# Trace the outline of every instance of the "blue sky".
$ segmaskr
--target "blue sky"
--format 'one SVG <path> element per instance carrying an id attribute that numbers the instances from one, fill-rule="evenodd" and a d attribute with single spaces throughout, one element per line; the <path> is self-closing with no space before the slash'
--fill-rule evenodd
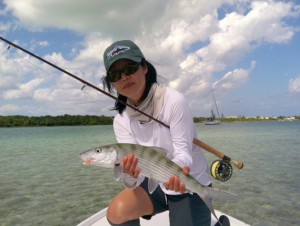
<path id="1" fill-rule="evenodd" d="M 181 92 L 188 98 L 194 116 L 209 116 L 213 105 L 212 89 L 214 90 L 220 114 L 227 116 L 289 116 L 300 115 L 300 1 L 244 0 L 210 0 L 186 1 L 178 0 L 166 1 L 156 0 L 148 1 L 126 0 L 118 2 L 103 0 L 82 1 L 78 0 L 29 0 L 25 1 L 5 0 L 0 3 L 0 36 L 16 43 L 53 63 L 102 88 L 101 77 L 105 72 L 102 55 L 106 47 L 116 40 L 131 39 L 139 45 L 147 59 L 153 63 L 161 77 L 160 82 Z M 8 45 L 0 40 L 0 115 L 49 115 L 76 114 L 115 115 L 110 109 L 113 105 L 114 101 L 108 97 L 88 87 L 81 90 L 83 84 L 34 59 L 12 47 L 7 50 Z"/>

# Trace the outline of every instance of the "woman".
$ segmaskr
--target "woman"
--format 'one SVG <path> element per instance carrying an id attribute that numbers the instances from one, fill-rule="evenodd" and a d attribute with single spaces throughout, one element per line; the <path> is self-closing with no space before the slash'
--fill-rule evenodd
<path id="1" fill-rule="evenodd" d="M 204 156 L 197 146 L 193 145 L 193 140 L 196 135 L 192 115 L 187 102 L 183 95 L 172 89 L 158 85 L 156 70 L 146 59 L 137 45 L 130 40 L 122 40 L 114 43 L 107 48 L 103 56 L 107 75 L 102 79 L 111 94 L 115 88 L 121 102 L 116 101 L 114 109 L 119 112 L 114 119 L 114 131 L 118 142 L 160 147 L 166 150 L 167 157 L 182 167 L 184 172 L 191 175 L 203 185 L 211 184 L 208 172 L 208 165 Z M 138 160 L 133 154 L 122 159 L 125 175 L 123 179 L 126 188 L 114 198 L 108 208 L 107 218 L 111 225 L 138 226 L 140 217 L 147 219 L 158 213 L 169 210 L 171 226 L 191 226 L 210 225 L 210 211 L 198 195 L 185 193 L 185 185 L 175 176 L 160 185 L 151 195 L 147 186 L 148 180 L 139 175 L 141 169 L 137 167 Z M 161 121 L 170 127 L 169 128 L 158 123 L 124 105 L 125 102 Z"/>

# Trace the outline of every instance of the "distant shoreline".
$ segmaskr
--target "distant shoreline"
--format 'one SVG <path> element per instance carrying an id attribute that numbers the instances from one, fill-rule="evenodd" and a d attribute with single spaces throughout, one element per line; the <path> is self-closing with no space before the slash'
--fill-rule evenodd
<path id="1" fill-rule="evenodd" d="M 66 115 L 54 116 L 47 115 L 45 116 L 23 116 L 19 115 L 7 116 L 0 116 L 0 127 L 37 127 L 66 126 L 72 126 L 109 125 L 113 125 L 113 116 L 107 116 L 101 115 L 103 116 L 89 115 L 72 115 L 64 114 Z M 261 116 L 253 117 L 246 117 L 243 116 L 239 117 L 235 117 L 223 118 L 219 119 L 222 123 L 231 122 L 238 122 L 261 121 L 295 121 L 300 120 L 300 116 L 288 117 L 281 116 L 279 117 L 259 117 Z M 203 123 L 208 119 L 205 117 L 194 117 L 194 123 Z"/>

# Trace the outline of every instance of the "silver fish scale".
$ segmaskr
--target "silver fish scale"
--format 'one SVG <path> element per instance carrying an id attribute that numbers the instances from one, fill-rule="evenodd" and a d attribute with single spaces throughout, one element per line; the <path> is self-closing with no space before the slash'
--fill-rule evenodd
<path id="1" fill-rule="evenodd" d="M 138 159 L 138 167 L 141 168 L 141 174 L 149 178 L 152 178 L 159 181 L 164 182 L 168 180 L 172 176 L 178 175 L 183 184 L 184 182 L 189 190 L 201 189 L 203 187 L 191 176 L 183 174 L 182 168 L 180 167 L 169 159 L 163 154 L 157 151 L 150 147 L 140 146 L 134 146 L 130 144 L 116 144 L 115 150 L 118 151 L 120 160 L 123 157 L 129 154 L 134 154 Z"/>

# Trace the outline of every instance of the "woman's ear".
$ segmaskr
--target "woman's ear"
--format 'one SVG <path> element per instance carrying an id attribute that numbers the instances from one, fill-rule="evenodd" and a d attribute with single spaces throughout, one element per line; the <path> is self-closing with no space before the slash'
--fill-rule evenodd
<path id="1" fill-rule="evenodd" d="M 142 69 L 143 69 L 145 76 L 148 72 L 148 66 L 149 65 L 146 64 L 142 65 Z"/>

